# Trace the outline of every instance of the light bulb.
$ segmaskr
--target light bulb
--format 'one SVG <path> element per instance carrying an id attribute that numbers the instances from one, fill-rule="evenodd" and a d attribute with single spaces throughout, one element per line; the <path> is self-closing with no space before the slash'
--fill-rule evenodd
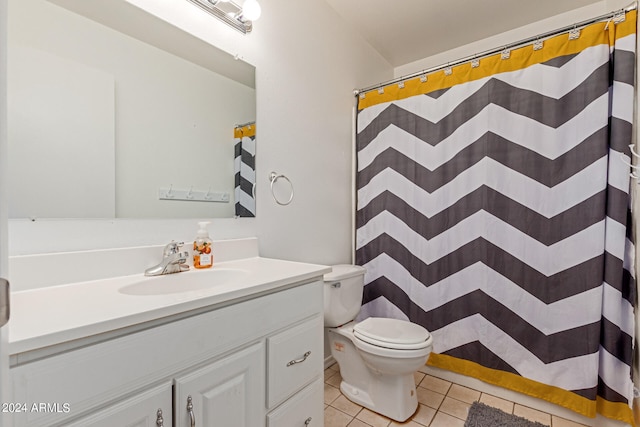
<path id="1" fill-rule="evenodd" d="M 261 7 L 257 1 L 258 0 L 245 0 L 242 11 L 242 16 L 248 20 L 252 21 L 256 20 L 260 17 L 261 13 Z"/>

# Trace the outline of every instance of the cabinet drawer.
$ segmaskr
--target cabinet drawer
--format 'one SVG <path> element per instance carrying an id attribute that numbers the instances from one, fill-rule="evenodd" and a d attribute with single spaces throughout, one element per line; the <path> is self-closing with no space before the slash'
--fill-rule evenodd
<path id="1" fill-rule="evenodd" d="M 318 379 L 267 415 L 267 427 L 324 427 L 323 410 L 323 386 L 322 377 Z"/>
<path id="2" fill-rule="evenodd" d="M 316 316 L 304 322 L 272 336 L 267 339 L 268 351 L 268 382 L 267 407 L 272 408 L 286 399 L 323 372 L 323 324 L 321 316 Z"/>

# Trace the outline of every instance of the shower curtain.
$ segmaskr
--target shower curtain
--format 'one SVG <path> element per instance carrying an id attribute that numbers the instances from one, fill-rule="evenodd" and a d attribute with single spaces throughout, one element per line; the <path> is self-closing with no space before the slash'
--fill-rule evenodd
<path id="1" fill-rule="evenodd" d="M 631 367 L 633 357 L 635 284 L 629 185 L 630 150 L 634 105 L 636 14 L 633 10 L 610 22 L 597 23 L 516 49 L 361 94 L 358 101 L 357 132 L 357 162 L 356 263 L 366 267 L 364 302 L 360 317 L 379 316 L 407 319 L 426 327 L 434 337 L 434 347 L 428 363 L 559 404 L 587 416 L 601 415 L 633 424 Z"/>
<path id="2" fill-rule="evenodd" d="M 255 183 L 256 127 L 255 123 L 250 123 L 238 126 L 234 130 L 234 135 L 236 142 L 234 149 L 235 189 L 235 217 L 255 217 L 256 207 L 254 189 Z"/>

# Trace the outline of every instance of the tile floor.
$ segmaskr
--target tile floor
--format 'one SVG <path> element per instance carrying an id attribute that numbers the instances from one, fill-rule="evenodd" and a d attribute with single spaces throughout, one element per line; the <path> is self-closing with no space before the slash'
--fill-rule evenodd
<path id="1" fill-rule="evenodd" d="M 423 372 L 417 372 L 415 376 L 419 408 L 412 418 L 404 423 L 398 423 L 362 407 L 350 401 L 342 395 L 339 389 L 341 378 L 337 363 L 325 370 L 324 400 L 325 404 L 325 427 L 392 427 L 396 426 L 419 427 L 463 427 L 471 402 L 478 401 L 516 415 L 554 427 L 586 427 L 586 426 L 484 393 L 428 375 Z"/>

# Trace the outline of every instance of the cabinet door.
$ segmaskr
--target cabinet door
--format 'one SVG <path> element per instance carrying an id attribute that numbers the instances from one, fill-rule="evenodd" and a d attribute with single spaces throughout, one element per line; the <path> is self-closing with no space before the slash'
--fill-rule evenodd
<path id="1" fill-rule="evenodd" d="M 174 406 L 176 427 L 226 426 L 241 427 L 262 427 L 265 422 L 265 355 L 264 344 L 260 342 L 175 379 Z"/>
<path id="2" fill-rule="evenodd" d="M 170 381 L 159 386 L 146 390 L 132 397 L 89 415 L 69 424 L 64 424 L 69 427 L 111 427 L 115 426 L 138 427 L 156 427 L 161 425 L 164 427 L 172 427 L 172 385 Z M 157 412 L 161 410 L 161 415 Z M 160 415 L 162 419 L 160 423 Z"/>

